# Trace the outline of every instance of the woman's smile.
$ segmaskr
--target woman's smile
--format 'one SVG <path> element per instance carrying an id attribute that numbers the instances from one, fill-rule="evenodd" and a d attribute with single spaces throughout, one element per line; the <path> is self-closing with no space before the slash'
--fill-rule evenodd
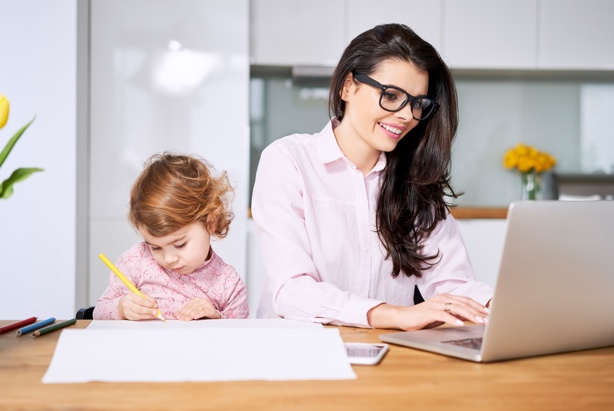
<path id="1" fill-rule="evenodd" d="M 393 138 L 394 139 L 399 139 L 406 128 L 402 126 L 394 125 L 380 122 L 378 124 L 384 133 L 385 134 L 389 137 Z"/>

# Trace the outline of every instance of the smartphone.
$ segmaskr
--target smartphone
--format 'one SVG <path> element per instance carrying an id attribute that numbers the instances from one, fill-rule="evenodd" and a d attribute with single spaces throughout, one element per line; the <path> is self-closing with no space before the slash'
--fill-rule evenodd
<path id="1" fill-rule="evenodd" d="M 351 364 L 364 365 L 377 365 L 387 353 L 389 348 L 388 344 L 382 343 L 361 343 L 347 342 L 344 343 L 349 361 Z"/>

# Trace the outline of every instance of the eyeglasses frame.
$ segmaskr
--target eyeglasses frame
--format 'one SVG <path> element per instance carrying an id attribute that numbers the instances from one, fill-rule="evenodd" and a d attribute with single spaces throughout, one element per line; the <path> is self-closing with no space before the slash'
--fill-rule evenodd
<path id="1" fill-rule="evenodd" d="M 413 107 L 414 101 L 421 100 L 427 100 L 432 102 L 433 107 L 429 113 L 423 118 L 416 118 L 413 112 L 413 108 L 411 110 L 413 118 L 419 121 L 422 121 L 427 119 L 438 109 L 439 105 L 435 100 L 425 97 L 415 97 L 398 87 L 385 85 L 380 83 L 366 74 L 356 73 L 352 72 L 353 76 L 358 82 L 369 85 L 380 90 L 381 90 L 379 104 L 382 109 L 389 112 L 397 112 L 403 109 L 409 101 L 411 103 L 410 107 Z M 398 109 L 392 110 L 383 107 L 382 100 L 384 93 L 388 89 L 393 89 L 401 92 L 405 94 L 407 98 Z"/>

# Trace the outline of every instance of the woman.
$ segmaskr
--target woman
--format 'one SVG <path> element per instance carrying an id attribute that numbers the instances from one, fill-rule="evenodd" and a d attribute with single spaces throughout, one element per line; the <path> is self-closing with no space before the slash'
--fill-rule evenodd
<path id="1" fill-rule="evenodd" d="M 457 224 L 449 212 L 444 196 L 456 197 L 449 185 L 451 146 L 458 122 L 456 92 L 449 70 L 433 47 L 403 24 L 379 25 L 359 35 L 346 48 L 332 77 L 329 104 L 332 120 L 321 132 L 313 135 L 297 134 L 277 140 L 263 151 L 257 172 L 252 204 L 266 277 L 257 317 L 275 317 L 341 325 L 412 330 L 448 323 L 461 326 L 464 319 L 485 324 L 492 291 L 488 285 L 476 281 Z M 417 304 L 413 300 L 415 286 L 427 301 Z"/>

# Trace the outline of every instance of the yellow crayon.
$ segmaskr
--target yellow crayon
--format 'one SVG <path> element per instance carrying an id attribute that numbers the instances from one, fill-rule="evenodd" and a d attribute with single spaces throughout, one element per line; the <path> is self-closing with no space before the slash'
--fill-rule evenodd
<path id="1" fill-rule="evenodd" d="M 136 294 L 145 297 L 143 293 L 123 275 L 115 265 L 102 253 L 98 256 L 112 271 L 131 291 Z M 157 317 L 163 321 L 166 321 L 158 308 L 157 313 Z"/>

